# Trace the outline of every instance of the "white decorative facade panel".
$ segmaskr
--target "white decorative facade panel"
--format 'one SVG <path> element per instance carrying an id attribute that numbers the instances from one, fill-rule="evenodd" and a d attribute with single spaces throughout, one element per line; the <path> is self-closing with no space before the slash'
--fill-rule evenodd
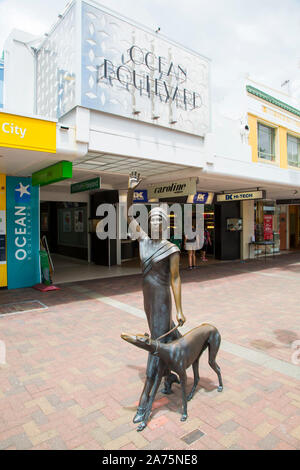
<path id="1" fill-rule="evenodd" d="M 203 135 L 210 129 L 209 75 L 209 61 L 202 57 L 139 27 L 137 27 L 90 4 L 83 2 L 82 7 L 82 90 L 81 103 L 84 107 L 114 114 L 141 121 L 198 135 Z"/>
<path id="2" fill-rule="evenodd" d="M 76 51 L 75 42 L 76 37 L 75 18 L 75 5 L 73 5 L 63 18 L 49 35 L 42 45 L 37 54 L 37 90 L 36 94 L 37 106 L 37 114 L 51 118 L 58 118 L 66 113 L 76 105 L 75 87 L 76 85 L 76 73 L 75 69 L 76 63 L 76 54 L 80 51 Z"/>
<path id="3" fill-rule="evenodd" d="M 135 26 L 126 20 L 91 3 L 77 0 L 71 6 L 46 39 L 37 53 L 37 114 L 52 118 L 60 118 L 75 106 L 79 106 L 132 119 L 138 121 L 201 136 L 210 130 L 210 85 L 209 81 L 210 65 L 209 60 L 139 26 Z"/>

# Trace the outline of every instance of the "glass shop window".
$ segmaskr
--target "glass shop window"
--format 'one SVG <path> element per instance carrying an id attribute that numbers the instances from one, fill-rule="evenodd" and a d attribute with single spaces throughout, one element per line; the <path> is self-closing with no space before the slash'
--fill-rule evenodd
<path id="1" fill-rule="evenodd" d="M 300 167 L 300 140 L 296 137 L 289 135 L 287 135 L 287 145 L 288 161 L 288 165 L 296 167 Z"/>
<path id="2" fill-rule="evenodd" d="M 260 159 L 264 159 L 270 161 L 275 161 L 275 128 L 268 127 L 262 124 L 258 123 L 258 155 Z"/>
<path id="3" fill-rule="evenodd" d="M 280 206 L 277 206 L 274 201 L 257 201 L 255 204 L 254 222 L 255 234 L 255 241 L 264 243 L 274 241 L 274 246 L 269 246 L 267 249 L 267 253 L 278 252 L 280 251 Z"/>

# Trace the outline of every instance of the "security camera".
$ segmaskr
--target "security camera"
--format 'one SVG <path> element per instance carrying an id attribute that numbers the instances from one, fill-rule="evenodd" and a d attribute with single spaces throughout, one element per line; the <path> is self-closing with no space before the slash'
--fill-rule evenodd
<path id="1" fill-rule="evenodd" d="M 246 143 L 248 142 L 248 138 L 250 130 L 247 122 L 244 121 L 246 120 L 241 120 L 240 123 L 241 123 L 240 128 L 240 134 L 243 142 Z"/>

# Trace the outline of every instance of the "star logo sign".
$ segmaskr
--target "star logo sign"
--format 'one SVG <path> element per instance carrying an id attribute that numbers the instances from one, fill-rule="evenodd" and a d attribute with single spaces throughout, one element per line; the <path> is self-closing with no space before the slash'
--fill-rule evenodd
<path id="1" fill-rule="evenodd" d="M 30 185 L 23 185 L 21 181 L 18 186 L 15 189 L 15 201 L 18 203 L 26 203 L 30 201 L 31 197 L 30 189 Z"/>

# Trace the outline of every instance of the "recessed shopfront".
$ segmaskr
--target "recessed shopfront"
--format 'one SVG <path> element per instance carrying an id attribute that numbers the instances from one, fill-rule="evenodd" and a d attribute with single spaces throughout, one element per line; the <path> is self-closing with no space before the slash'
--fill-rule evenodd
<path id="1" fill-rule="evenodd" d="M 257 246 L 254 248 L 257 250 L 256 254 L 270 254 L 279 253 L 281 244 L 280 237 L 280 207 L 273 201 L 264 200 L 262 201 L 256 201 L 254 208 L 254 217 L 255 239 Z M 260 242 L 263 245 L 259 245 Z"/>
<path id="2" fill-rule="evenodd" d="M 293 250 L 300 250 L 300 199 L 285 199 L 277 200 L 277 203 L 280 209 L 280 250 L 286 250 L 288 249 Z"/>
<path id="3" fill-rule="evenodd" d="M 58 202 L 50 201 L 48 202 L 41 202 L 40 211 L 40 217 L 41 237 L 46 236 L 50 252 L 88 261 L 88 250 L 87 203 L 71 202 Z"/>

